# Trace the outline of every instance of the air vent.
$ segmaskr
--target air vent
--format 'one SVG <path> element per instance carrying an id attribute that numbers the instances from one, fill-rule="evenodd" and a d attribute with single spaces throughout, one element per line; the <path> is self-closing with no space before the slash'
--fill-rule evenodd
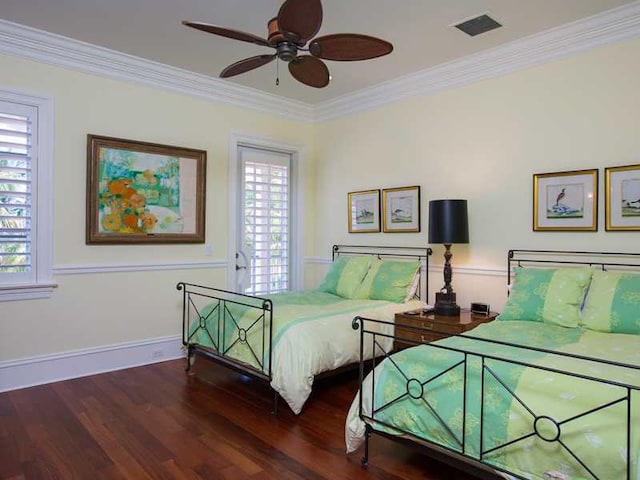
<path id="1" fill-rule="evenodd" d="M 475 36 L 497 28 L 502 27 L 502 25 L 488 15 L 484 14 L 465 21 L 454 26 L 470 36 Z"/>

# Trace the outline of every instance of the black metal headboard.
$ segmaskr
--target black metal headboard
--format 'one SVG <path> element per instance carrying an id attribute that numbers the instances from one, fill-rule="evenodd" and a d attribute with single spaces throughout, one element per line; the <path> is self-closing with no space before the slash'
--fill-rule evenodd
<path id="1" fill-rule="evenodd" d="M 332 261 L 335 261 L 336 257 L 344 255 L 353 256 L 374 256 L 380 259 L 416 260 L 424 263 L 424 270 L 425 274 L 420 276 L 420 283 L 417 290 L 419 298 L 421 298 L 422 290 L 422 282 L 424 277 L 425 293 L 424 301 L 428 303 L 428 298 L 429 290 L 428 286 L 429 257 L 432 253 L 431 247 L 413 247 L 391 246 L 376 246 L 354 245 L 347 245 L 335 244 L 332 248 Z"/>
<path id="2" fill-rule="evenodd" d="M 640 253 L 600 252 L 578 251 L 534 250 L 518 249 L 508 250 L 508 265 L 507 278 L 508 284 L 511 284 L 512 269 L 517 266 L 545 266 L 580 265 L 584 266 L 597 267 L 603 270 L 640 270 Z"/>

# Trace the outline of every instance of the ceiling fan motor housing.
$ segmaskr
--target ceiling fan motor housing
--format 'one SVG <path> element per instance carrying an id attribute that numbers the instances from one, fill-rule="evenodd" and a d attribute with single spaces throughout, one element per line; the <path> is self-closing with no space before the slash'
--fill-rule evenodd
<path id="1" fill-rule="evenodd" d="M 288 63 L 289 62 L 296 58 L 298 50 L 298 46 L 284 34 L 279 29 L 277 17 L 273 17 L 268 23 L 268 42 L 276 48 L 278 58 L 283 61 Z"/>
<path id="2" fill-rule="evenodd" d="M 297 54 L 297 47 L 289 42 L 284 42 L 277 45 L 277 54 L 279 59 L 285 62 L 289 62 L 296 58 Z"/>

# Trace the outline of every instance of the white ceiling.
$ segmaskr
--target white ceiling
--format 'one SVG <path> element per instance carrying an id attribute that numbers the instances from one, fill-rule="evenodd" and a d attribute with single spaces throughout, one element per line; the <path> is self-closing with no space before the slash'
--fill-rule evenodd
<path id="1" fill-rule="evenodd" d="M 390 55 L 372 60 L 356 62 L 326 62 L 333 77 L 329 87 L 318 89 L 304 86 L 290 77 L 285 64 L 279 61 L 280 85 L 275 86 L 277 61 L 225 81 L 311 104 L 318 104 L 352 93 L 361 89 L 426 69 L 612 9 L 632 2 L 624 0 L 323 0 L 324 18 L 319 35 L 350 32 L 366 34 L 382 38 L 394 44 L 394 50 Z M 224 67 L 240 59 L 271 52 L 267 48 L 205 33 L 183 26 L 181 20 L 200 21 L 252 33 L 267 38 L 266 22 L 277 13 L 282 0 L 0 0 L 0 18 L 56 34 L 216 78 Z M 451 25 L 483 13 L 487 13 L 503 24 L 502 28 L 473 37 L 467 36 Z"/>

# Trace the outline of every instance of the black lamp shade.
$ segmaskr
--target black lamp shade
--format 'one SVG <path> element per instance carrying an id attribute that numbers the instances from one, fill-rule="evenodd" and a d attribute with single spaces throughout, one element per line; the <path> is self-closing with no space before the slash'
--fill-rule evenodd
<path id="1" fill-rule="evenodd" d="M 469 243 L 469 236 L 467 206 L 467 200 L 446 199 L 444 200 L 433 200 L 429 202 L 429 222 L 428 241 L 432 244 L 462 244 Z"/>

